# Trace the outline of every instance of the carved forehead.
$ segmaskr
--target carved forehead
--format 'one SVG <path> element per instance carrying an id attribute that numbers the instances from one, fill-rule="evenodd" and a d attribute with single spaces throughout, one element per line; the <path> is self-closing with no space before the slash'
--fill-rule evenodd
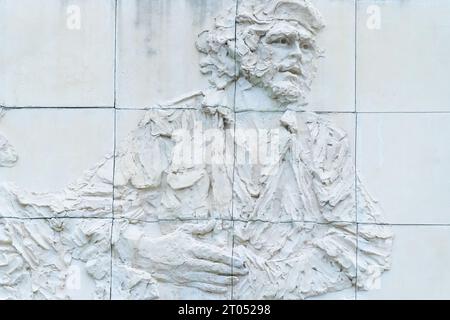
<path id="1" fill-rule="evenodd" d="M 267 37 L 275 37 L 283 35 L 297 39 L 312 39 L 315 35 L 311 32 L 298 23 L 293 21 L 284 21 L 280 20 L 273 23 L 269 29 L 266 34 Z"/>

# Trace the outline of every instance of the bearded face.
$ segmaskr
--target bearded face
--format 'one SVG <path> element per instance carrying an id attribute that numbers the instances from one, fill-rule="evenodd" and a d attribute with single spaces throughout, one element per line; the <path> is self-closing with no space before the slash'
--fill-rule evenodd
<path id="1" fill-rule="evenodd" d="M 251 46 L 253 41 L 253 46 L 247 53 L 241 57 L 241 72 L 247 79 L 252 84 L 263 88 L 267 90 L 271 97 L 278 100 L 282 103 L 295 103 L 304 104 L 306 100 L 305 96 L 310 87 L 312 81 L 316 71 L 316 61 L 319 54 L 318 50 L 315 45 L 314 35 L 296 22 L 292 21 L 287 21 L 279 20 L 274 22 L 265 30 L 252 30 L 246 36 L 245 42 Z"/>

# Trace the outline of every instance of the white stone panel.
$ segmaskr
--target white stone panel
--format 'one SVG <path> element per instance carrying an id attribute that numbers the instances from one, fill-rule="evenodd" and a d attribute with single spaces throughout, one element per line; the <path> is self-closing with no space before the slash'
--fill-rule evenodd
<path id="1" fill-rule="evenodd" d="M 122 108 L 150 108 L 191 92 L 208 88 L 208 78 L 202 75 L 199 70 L 200 56 L 195 44 L 199 33 L 208 28 L 214 23 L 214 18 L 223 10 L 236 7 L 236 0 L 177 0 L 173 1 L 161 0 L 118 0 L 118 28 L 117 39 L 118 43 L 117 78 L 117 105 Z M 234 16 L 230 16 L 230 21 L 234 26 Z"/>
<path id="2" fill-rule="evenodd" d="M 450 131 L 450 114 L 418 114 L 359 114 L 358 119 L 357 168 L 363 182 L 384 211 L 387 223 L 423 224 L 450 223 L 450 150 L 448 146 Z M 358 215 L 358 222 L 368 222 L 366 217 Z"/>
<path id="3" fill-rule="evenodd" d="M 367 292 L 359 291 L 357 295 L 357 299 L 386 299 L 390 300 L 401 299 L 410 299 L 414 300 L 423 299 L 429 300 L 438 299 L 449 299 L 450 295 L 450 271 L 447 269 L 450 262 L 450 252 L 448 248 L 450 244 L 450 228 L 447 226 L 392 226 L 395 237 L 393 242 L 392 261 L 392 266 L 390 271 L 386 272 L 382 278 L 374 284 L 373 290 Z M 359 243 L 359 247 L 363 250 L 367 248 L 367 242 L 360 238 Z M 370 228 L 370 226 L 360 226 L 360 230 L 364 228 Z"/>
<path id="4" fill-rule="evenodd" d="M 7 111 L 0 123 L 0 131 L 7 137 L 17 153 L 18 160 L 13 167 L 0 167 L 0 179 L 4 193 L 0 199 L 6 200 L 12 195 L 18 206 L 3 203 L 1 216 L 24 217 L 66 215 L 111 215 L 112 192 L 114 133 L 114 111 L 110 109 L 15 109 Z M 41 204 L 45 207 L 52 204 L 51 210 L 39 212 L 26 210 L 26 206 L 31 206 Z M 82 203 L 86 204 L 85 209 L 76 206 Z"/>
<path id="5" fill-rule="evenodd" d="M 112 106 L 114 97 L 114 0 L 99 1 L 91 0 L 86 1 L 32 0 L 6 0 L 0 2 L 0 41 L 2 48 L 0 55 L 0 105 L 16 107 L 33 106 L 60 106 L 69 107 Z"/>
<path id="6" fill-rule="evenodd" d="M 362 0 L 358 2 L 357 53 L 357 111 L 384 111 L 388 112 L 409 111 L 450 111 L 450 92 L 448 88 L 450 69 L 450 45 L 448 40 L 450 36 L 450 23 L 448 17 L 450 13 L 450 2 L 446 0 L 422 0 L 406 1 L 388 0 L 384 1 Z"/>
<path id="7" fill-rule="evenodd" d="M 355 69 L 355 22 L 355 0 L 317 0 L 313 2 L 323 16 L 326 24 L 324 31 L 318 36 L 317 41 L 320 48 L 324 50 L 323 56 L 318 63 L 318 72 L 311 88 L 310 99 L 308 110 L 317 111 L 330 111 L 334 112 L 351 111 L 355 111 L 355 83 L 354 79 Z"/>

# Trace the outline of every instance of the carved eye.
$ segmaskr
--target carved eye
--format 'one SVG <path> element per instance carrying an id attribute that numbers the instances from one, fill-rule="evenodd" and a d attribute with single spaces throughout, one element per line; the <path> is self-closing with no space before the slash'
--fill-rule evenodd
<path id="1" fill-rule="evenodd" d="M 288 45 L 290 41 L 289 40 L 288 38 L 282 37 L 277 39 L 276 39 L 271 42 L 275 44 Z"/>
<path id="2" fill-rule="evenodd" d="M 305 50 L 306 51 L 311 49 L 311 45 L 308 43 L 302 43 L 301 46 L 302 50 Z"/>

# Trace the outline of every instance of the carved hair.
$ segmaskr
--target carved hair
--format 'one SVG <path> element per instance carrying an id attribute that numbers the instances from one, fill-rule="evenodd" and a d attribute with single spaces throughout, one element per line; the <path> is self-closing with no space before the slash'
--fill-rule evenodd
<path id="1" fill-rule="evenodd" d="M 218 89 L 222 89 L 232 82 L 236 80 L 239 75 L 245 74 L 245 68 L 242 68 L 242 61 L 256 58 L 254 52 L 260 39 L 272 26 L 274 22 L 282 20 L 297 23 L 315 35 L 325 26 L 320 13 L 311 4 L 308 0 L 244 0 L 239 6 L 239 12 L 236 12 L 236 8 L 230 8 L 216 18 L 212 29 L 203 31 L 198 38 L 197 49 L 205 55 L 200 63 L 201 72 L 210 75 L 210 83 Z"/>

